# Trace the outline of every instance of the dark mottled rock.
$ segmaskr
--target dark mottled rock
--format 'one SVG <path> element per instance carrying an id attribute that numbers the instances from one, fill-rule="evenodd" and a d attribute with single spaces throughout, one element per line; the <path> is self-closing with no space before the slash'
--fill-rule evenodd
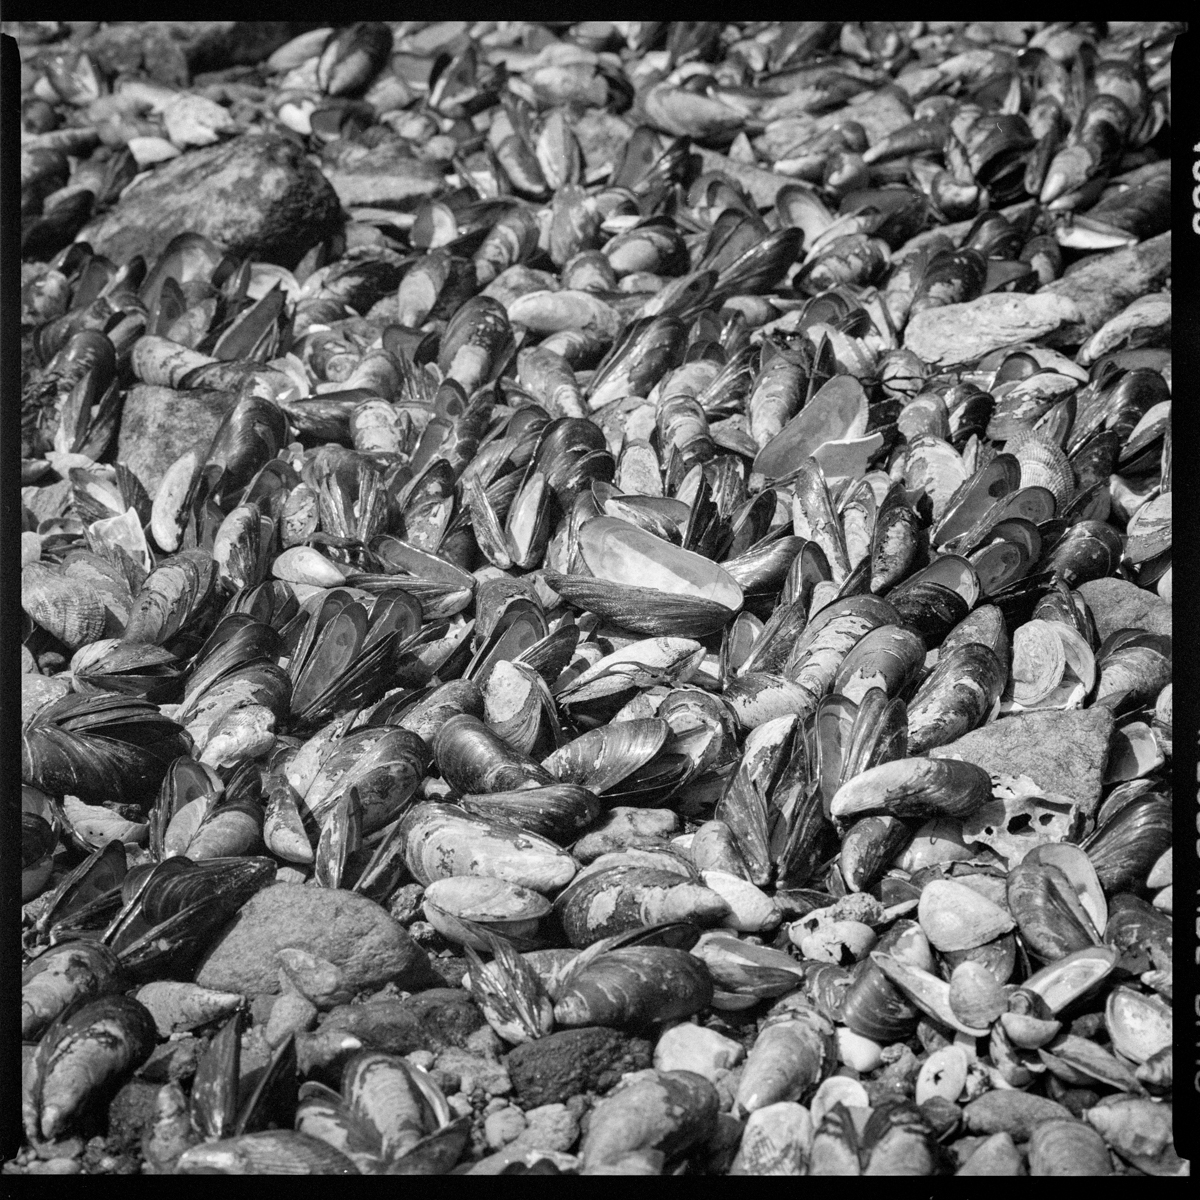
<path id="1" fill-rule="evenodd" d="M 1098 634 L 1103 639 L 1119 629 L 1134 628 L 1157 634 L 1172 635 L 1172 605 L 1154 594 L 1130 582 L 1112 576 L 1083 583 L 1078 589 L 1093 614 Z"/>
<path id="2" fill-rule="evenodd" d="M 108 1123 L 109 1144 L 113 1149 L 126 1150 L 139 1146 L 143 1135 L 154 1120 L 155 1101 L 160 1085 L 145 1079 L 134 1078 L 121 1087 L 108 1107 Z"/>
<path id="3" fill-rule="evenodd" d="M 470 1034 L 484 1025 L 484 1016 L 465 991 L 458 989 L 435 987 L 404 999 L 373 1000 L 362 1004 L 342 1005 L 330 1011 L 321 1025 L 322 1030 L 341 1030 L 360 1038 L 366 1046 L 396 1054 L 407 1054 L 416 1050 L 465 1045 Z"/>
<path id="4" fill-rule="evenodd" d="M 565 1102 L 573 1096 L 587 1092 L 605 1093 L 624 1073 L 649 1067 L 651 1063 L 651 1044 L 644 1039 L 632 1038 L 606 1027 L 585 1027 L 565 1031 L 515 1047 L 507 1056 L 506 1064 L 520 1103 L 527 1108 Z"/>
<path id="5" fill-rule="evenodd" d="M 139 252 L 150 261 L 179 233 L 193 231 L 203 234 L 239 258 L 248 256 L 293 267 L 310 247 L 334 233 L 342 220 L 337 194 L 296 142 L 275 133 L 246 133 L 226 143 L 193 150 L 162 166 L 129 190 L 111 211 L 85 228 L 81 235 L 97 252 L 123 263 Z"/>
<path id="6" fill-rule="evenodd" d="M 1090 817 L 1099 803 L 1114 721 L 1112 711 L 1102 705 L 1082 710 L 1026 713 L 996 720 L 948 744 L 930 751 L 930 756 L 956 758 L 975 763 L 995 775 L 1026 775 L 1048 793 L 1071 797 Z"/>
<path id="7" fill-rule="evenodd" d="M 152 499 L 168 467 L 187 450 L 198 448 L 205 453 L 221 421 L 237 399 L 232 393 L 204 390 L 181 392 L 165 387 L 137 385 L 130 389 L 124 402 L 118 436 L 117 460 L 130 468 L 143 484 Z"/>
<path id="8" fill-rule="evenodd" d="M 197 973 L 196 983 L 219 990 L 237 991 L 250 996 L 280 992 L 278 949 L 298 946 L 341 967 L 346 986 L 355 991 L 377 988 L 393 979 L 401 988 L 414 991 L 442 983 L 430 968 L 427 956 L 378 904 L 347 891 L 278 883 L 257 893 L 219 937 Z"/>

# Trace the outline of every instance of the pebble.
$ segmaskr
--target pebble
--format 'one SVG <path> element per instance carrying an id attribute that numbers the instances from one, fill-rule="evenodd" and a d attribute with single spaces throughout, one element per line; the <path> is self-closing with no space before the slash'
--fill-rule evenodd
<path id="1" fill-rule="evenodd" d="M 507 1070 L 500 1064 L 456 1047 L 452 1047 L 439 1054 L 436 1065 L 438 1070 L 455 1073 L 459 1079 L 462 1092 L 469 1095 L 479 1089 L 491 1096 L 505 1096 L 512 1091 L 513 1085 Z"/>
<path id="2" fill-rule="evenodd" d="M 648 1068 L 651 1062 L 651 1046 L 646 1040 L 629 1037 L 608 1027 L 585 1027 L 560 1032 L 516 1047 L 507 1055 L 506 1062 L 518 1099 L 527 1109 L 562 1102 L 578 1094 L 588 1092 L 604 1093 L 627 1071 Z"/>
<path id="3" fill-rule="evenodd" d="M 286 992 L 278 998 L 272 1008 L 265 1030 L 265 1036 L 269 1045 L 276 1048 L 291 1034 L 310 1031 L 315 1025 L 318 1013 L 316 1005 L 306 997 L 296 992 Z"/>
<path id="4" fill-rule="evenodd" d="M 732 1067 L 744 1059 L 746 1052 L 742 1045 L 710 1029 L 698 1025 L 685 1023 L 676 1026 L 661 1035 L 654 1049 L 653 1066 L 660 1071 L 691 1070 L 715 1082 L 718 1071 Z"/>
<path id="5" fill-rule="evenodd" d="M 488 1146 L 495 1151 L 513 1142 L 526 1130 L 527 1124 L 525 1116 L 519 1108 L 507 1105 L 491 1113 L 484 1118 L 484 1133 Z"/>
<path id="6" fill-rule="evenodd" d="M 563 1104 L 551 1104 L 528 1110 L 524 1115 L 527 1126 L 515 1140 L 515 1145 L 543 1151 L 568 1152 L 578 1140 L 580 1129 L 579 1120 L 569 1107 Z"/>
<path id="7" fill-rule="evenodd" d="M 839 1025 L 836 1030 L 839 1058 L 841 1062 L 862 1074 L 875 1070 L 882 1062 L 882 1046 L 878 1043 L 854 1032 L 844 1025 Z"/>

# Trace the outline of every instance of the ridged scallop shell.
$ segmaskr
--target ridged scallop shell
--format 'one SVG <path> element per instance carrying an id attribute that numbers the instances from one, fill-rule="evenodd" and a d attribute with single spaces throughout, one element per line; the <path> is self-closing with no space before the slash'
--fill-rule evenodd
<path id="1" fill-rule="evenodd" d="M 1040 486 L 1047 488 L 1054 496 L 1056 501 L 1056 511 L 1060 514 L 1064 512 L 1075 494 L 1076 486 L 1074 472 L 1065 454 L 1058 446 L 1031 433 L 1022 439 L 1015 451 L 1015 456 L 1021 466 L 1021 487 Z M 1015 438 L 1006 443 L 1006 452 L 1011 449 Z"/>
<path id="2" fill-rule="evenodd" d="M 1032 1133 L 1028 1147 L 1030 1176 L 1101 1176 L 1114 1174 L 1111 1160 L 1102 1136 L 1090 1126 L 1074 1120 L 1049 1120 L 1037 1124 Z"/>
<path id="3" fill-rule="evenodd" d="M 43 563 L 29 563 L 22 572 L 22 607 L 34 621 L 73 650 L 100 639 L 105 633 L 107 610 L 95 590 Z"/>

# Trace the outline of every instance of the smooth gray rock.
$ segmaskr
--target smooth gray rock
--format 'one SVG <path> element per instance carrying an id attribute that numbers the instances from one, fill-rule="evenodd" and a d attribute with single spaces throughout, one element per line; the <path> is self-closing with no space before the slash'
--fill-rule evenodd
<path id="1" fill-rule="evenodd" d="M 1102 640 L 1118 629 L 1135 628 L 1157 634 L 1172 635 L 1172 605 L 1154 594 L 1128 581 L 1112 577 L 1084 582 L 1078 589 L 1093 615 L 1098 633 Z"/>
<path id="2" fill-rule="evenodd" d="M 908 323 L 903 344 L 926 363 L 947 367 L 976 360 L 992 351 L 1017 342 L 1039 340 L 1064 329 L 1078 326 L 1082 320 L 1080 308 L 1071 297 L 1043 292 L 1036 293 L 990 293 L 967 303 L 951 304 L 917 313 Z"/>
<path id="3" fill-rule="evenodd" d="M 221 421 L 237 400 L 233 393 L 203 390 L 185 392 L 151 385 L 138 384 L 131 388 L 125 399 L 118 435 L 117 461 L 124 463 L 139 478 L 152 500 L 166 471 L 189 448 L 206 452 Z"/>
<path id="4" fill-rule="evenodd" d="M 112 210 L 88 226 L 78 235 L 97 251 L 122 264 L 139 252 L 150 262 L 180 233 L 193 231 L 206 236 L 237 257 L 251 256 L 293 268 L 310 247 L 333 234 L 343 221 L 339 201 L 329 182 L 296 143 L 274 132 L 247 133 L 225 143 L 190 151 L 156 169 L 149 177 L 132 185 Z"/>
<path id="5" fill-rule="evenodd" d="M 992 722 L 928 753 L 935 758 L 956 758 L 974 763 L 995 775 L 1026 775 L 1048 793 L 1071 797 L 1090 817 L 1098 807 L 1114 721 L 1112 711 L 1103 705 L 1081 710 L 1038 712 L 1009 716 Z"/>
<path id="6" fill-rule="evenodd" d="M 1081 262 L 1036 295 L 1065 299 L 1076 306 L 1080 316 L 1074 324 L 1061 330 L 1058 339 L 1051 339 L 1051 344 L 1076 344 L 1085 340 L 1137 298 L 1162 289 L 1171 274 L 1172 252 L 1171 232 L 1165 232 L 1129 248 L 1097 254 Z"/>
<path id="7" fill-rule="evenodd" d="M 275 884 L 257 893 L 222 933 L 197 972 L 195 981 L 207 987 L 255 996 L 280 992 L 278 949 L 296 946 L 339 966 L 347 988 L 355 992 L 378 987 L 392 980 L 403 990 L 415 991 L 441 982 L 432 972 L 425 951 L 375 902 L 347 891 L 289 884 Z"/>

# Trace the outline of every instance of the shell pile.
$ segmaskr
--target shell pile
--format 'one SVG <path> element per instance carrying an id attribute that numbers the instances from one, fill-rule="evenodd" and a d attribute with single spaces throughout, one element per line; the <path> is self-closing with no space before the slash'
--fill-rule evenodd
<path id="1" fill-rule="evenodd" d="M 28 1141 L 6 1171 L 300 1174 L 1187 1174 L 1172 1142 L 1170 94 L 1172 23 L 444 23 L 10 23 L 22 50 L 24 1126 Z"/>

